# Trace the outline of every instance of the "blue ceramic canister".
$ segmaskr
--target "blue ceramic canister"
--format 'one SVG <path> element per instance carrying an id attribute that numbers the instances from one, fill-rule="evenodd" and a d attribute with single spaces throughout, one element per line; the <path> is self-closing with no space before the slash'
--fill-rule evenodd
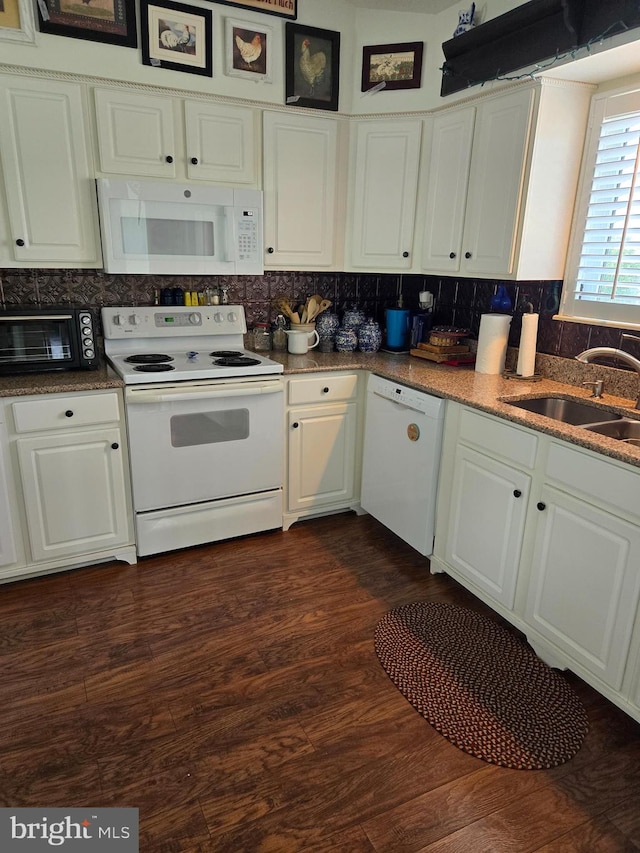
<path id="1" fill-rule="evenodd" d="M 358 349 L 362 352 L 375 352 L 379 350 L 382 342 L 382 333 L 379 324 L 372 319 L 369 319 L 360 326 L 357 334 L 358 342 Z"/>
<path id="2" fill-rule="evenodd" d="M 336 333 L 335 338 L 335 347 L 338 352 L 353 352 L 356 348 L 358 344 L 358 336 L 353 328 L 339 328 Z"/>
<path id="3" fill-rule="evenodd" d="M 365 322 L 366 318 L 364 313 L 358 307 L 354 307 L 345 311 L 343 316 L 342 327 L 344 329 L 353 329 L 357 331 L 360 326 Z"/>
<path id="4" fill-rule="evenodd" d="M 326 337 L 334 337 L 340 325 L 339 317 L 335 314 L 326 311 L 317 316 L 316 322 L 316 330 L 321 338 Z"/>

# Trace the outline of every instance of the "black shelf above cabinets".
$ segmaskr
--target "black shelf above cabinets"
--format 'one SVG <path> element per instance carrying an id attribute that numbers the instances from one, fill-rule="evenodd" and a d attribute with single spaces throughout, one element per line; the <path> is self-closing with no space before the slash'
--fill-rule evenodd
<path id="1" fill-rule="evenodd" d="M 640 26 L 640 4 L 635 0 L 607 0 L 606 4 L 600 0 L 532 0 L 514 9 L 443 43 L 442 47 L 445 58 L 441 87 L 441 97 L 549 59 L 584 45 L 606 33 L 607 37 L 623 31 Z"/>

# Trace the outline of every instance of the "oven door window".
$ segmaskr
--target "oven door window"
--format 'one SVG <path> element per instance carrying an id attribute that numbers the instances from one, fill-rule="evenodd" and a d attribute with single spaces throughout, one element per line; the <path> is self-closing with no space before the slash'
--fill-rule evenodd
<path id="1" fill-rule="evenodd" d="M 245 440 L 249 438 L 250 428 L 250 417 L 248 408 L 242 408 L 189 414 L 175 415 L 170 418 L 171 447 L 187 447 Z"/>
<path id="2" fill-rule="evenodd" d="M 58 364 L 62 366 L 73 359 L 73 351 L 70 319 L 64 318 L 23 318 L 14 320 L 7 319 L 0 323 L 0 366 L 17 365 L 29 366 L 31 364 Z"/>

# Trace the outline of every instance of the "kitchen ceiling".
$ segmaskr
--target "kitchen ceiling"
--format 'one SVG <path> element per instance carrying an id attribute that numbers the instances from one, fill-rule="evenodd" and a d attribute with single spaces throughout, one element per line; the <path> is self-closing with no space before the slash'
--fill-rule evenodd
<path id="1" fill-rule="evenodd" d="M 459 5 L 460 0 L 345 0 L 348 4 L 354 7 L 392 11 L 422 13 L 436 14 L 450 7 Z"/>

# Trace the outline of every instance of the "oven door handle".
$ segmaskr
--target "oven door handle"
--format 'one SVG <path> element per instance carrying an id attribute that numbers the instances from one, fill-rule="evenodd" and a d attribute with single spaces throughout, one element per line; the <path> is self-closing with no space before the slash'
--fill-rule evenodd
<path id="1" fill-rule="evenodd" d="M 154 403 L 221 398 L 236 396 L 253 396 L 278 393 L 282 392 L 283 388 L 281 381 L 273 382 L 226 384 L 222 385 L 201 385 L 192 387 L 188 390 L 183 386 L 174 386 L 170 388 L 158 389 L 126 389 L 126 398 L 128 403 Z"/>

